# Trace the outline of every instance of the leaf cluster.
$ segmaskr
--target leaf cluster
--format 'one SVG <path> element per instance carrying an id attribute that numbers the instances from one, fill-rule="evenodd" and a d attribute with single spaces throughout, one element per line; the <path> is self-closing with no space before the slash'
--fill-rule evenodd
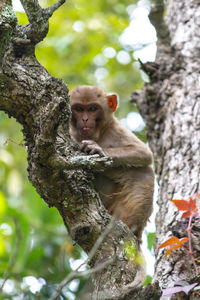
<path id="1" fill-rule="evenodd" d="M 192 218 L 196 218 L 199 219 L 200 215 L 199 207 L 200 195 L 198 192 L 198 194 L 194 194 L 190 197 L 188 201 L 181 199 L 178 200 L 174 199 L 168 199 L 173 202 L 179 211 L 184 211 L 181 217 L 182 219 L 187 218 L 188 222 L 187 232 L 188 236 L 187 237 L 179 238 L 175 236 L 172 236 L 157 247 L 156 252 L 160 249 L 171 246 L 166 252 L 164 256 L 170 255 L 173 250 L 184 249 L 186 255 L 188 255 L 192 263 L 194 268 L 197 276 L 199 274 L 199 270 L 196 262 L 200 261 L 194 257 L 194 253 L 195 253 L 192 249 L 191 233 L 192 227 Z M 162 296 L 167 296 L 175 294 L 181 292 L 188 294 L 192 289 L 197 294 L 196 289 L 199 289 L 198 283 L 189 284 L 188 281 L 184 283 L 176 283 L 174 287 L 168 288 L 164 290 Z M 188 249 L 186 248 L 185 243 L 188 242 Z"/>

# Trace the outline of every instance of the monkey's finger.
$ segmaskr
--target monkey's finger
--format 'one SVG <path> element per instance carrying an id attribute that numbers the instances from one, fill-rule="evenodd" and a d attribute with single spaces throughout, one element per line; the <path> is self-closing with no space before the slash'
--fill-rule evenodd
<path id="1" fill-rule="evenodd" d="M 83 151 L 84 151 L 84 149 L 86 145 L 84 144 L 83 143 L 80 147 L 80 150 Z"/>
<path id="2" fill-rule="evenodd" d="M 92 149 L 91 145 L 85 145 L 82 150 L 83 151 L 86 153 L 90 153 L 90 152 L 93 148 Z"/>
<path id="3" fill-rule="evenodd" d="M 100 157 L 96 159 L 101 162 L 105 162 L 110 161 L 110 158 L 106 156 L 98 156 Z"/>
<path id="4" fill-rule="evenodd" d="M 87 140 L 81 142 L 80 150 L 81 149 L 83 151 L 85 151 L 85 148 L 89 145 L 91 145 L 90 141 L 85 141 Z"/>
<path id="5" fill-rule="evenodd" d="M 101 149 L 100 148 L 100 152 L 98 152 L 101 157 L 107 157 L 107 156 L 103 150 Z"/>
<path id="6" fill-rule="evenodd" d="M 90 152 L 91 156 L 93 154 L 99 154 L 99 150 L 98 152 L 99 149 L 94 148 L 93 149 L 92 148 Z"/>
<path id="7" fill-rule="evenodd" d="M 97 151 L 93 153 L 98 153 L 101 157 L 105 157 L 106 156 L 104 152 L 101 148 L 96 148 L 95 151 Z"/>
<path id="8" fill-rule="evenodd" d="M 81 143 L 83 144 L 90 145 L 95 144 L 95 142 L 91 140 L 82 140 Z"/>
<path id="9" fill-rule="evenodd" d="M 84 140 L 80 143 L 85 146 L 90 145 L 95 145 L 97 144 L 93 141 L 89 140 Z"/>
<path id="10" fill-rule="evenodd" d="M 84 147 L 82 147 L 81 151 L 87 154 L 90 154 L 88 153 L 92 150 L 90 149 L 86 146 Z"/>
<path id="11" fill-rule="evenodd" d="M 99 154 L 95 154 L 91 155 L 91 158 L 96 158 L 94 159 L 99 158 L 100 158 Z"/>
<path id="12" fill-rule="evenodd" d="M 81 151 L 82 150 L 88 149 L 87 148 L 92 146 L 92 144 L 89 144 L 85 142 L 86 143 L 82 143 L 82 145 L 80 147 Z"/>

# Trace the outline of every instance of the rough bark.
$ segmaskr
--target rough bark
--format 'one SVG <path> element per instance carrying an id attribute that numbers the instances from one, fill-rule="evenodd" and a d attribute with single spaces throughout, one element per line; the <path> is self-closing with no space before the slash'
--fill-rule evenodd
<path id="1" fill-rule="evenodd" d="M 157 229 L 156 240 L 157 246 L 163 242 L 169 237 L 174 235 L 178 237 L 186 236 L 186 221 L 181 219 L 181 215 L 168 199 L 187 199 L 194 193 L 199 192 L 200 176 L 200 96 L 199 92 L 200 84 L 199 78 L 200 52 L 199 40 L 200 18 L 200 2 L 195 0 L 165 0 L 166 8 L 163 0 L 156 0 L 150 14 L 151 21 L 156 28 L 158 36 L 158 49 L 156 61 L 141 66 L 149 75 L 150 81 L 140 94 L 133 94 L 132 101 L 136 101 L 146 121 L 149 141 L 154 154 L 157 179 L 160 187 L 158 200 L 159 210 L 156 220 Z M 190 283 L 199 282 L 199 277 L 195 275 L 195 271 L 190 258 L 181 250 L 177 250 L 165 259 L 163 255 L 164 251 L 158 252 L 156 263 L 156 270 L 154 280 L 158 280 L 161 288 L 166 288 L 174 285 L 177 281 L 184 280 Z M 196 220 L 192 229 L 192 248 L 196 250 L 195 257 L 199 259 L 200 253 L 199 230 L 199 220 Z M 199 299 L 200 295 L 192 294 L 188 296 L 180 293 L 163 299 Z"/>
<path id="2" fill-rule="evenodd" d="M 94 156 L 88 157 L 81 155 L 77 147 L 70 139 L 68 131 L 68 126 L 70 115 L 68 89 L 62 80 L 53 77 L 39 64 L 34 55 L 35 45 L 45 37 L 48 31 L 48 20 L 52 13 L 65 1 L 59 1 L 49 9 L 42 9 L 36 0 L 21 1 L 24 7 L 30 23 L 25 26 L 19 26 L 10 6 L 10 1 L 3 0 L 0 5 L 0 110 L 4 111 L 22 124 L 25 143 L 28 154 L 28 177 L 42 198 L 46 201 L 48 205 L 57 207 L 72 238 L 88 253 L 92 248 L 97 239 L 105 229 L 110 220 L 110 216 L 102 205 L 92 185 L 93 170 L 100 171 L 113 164 L 111 160 Z M 111 233 L 105 238 L 91 263 L 92 268 L 113 257 L 112 263 L 103 270 L 95 273 L 96 285 L 99 291 L 107 291 L 110 299 L 118 298 L 121 290 L 126 291 L 126 285 L 133 281 L 136 273 L 136 265 L 127 261 L 123 246 L 125 241 L 134 240 L 132 233 L 122 222 L 117 221 Z"/>

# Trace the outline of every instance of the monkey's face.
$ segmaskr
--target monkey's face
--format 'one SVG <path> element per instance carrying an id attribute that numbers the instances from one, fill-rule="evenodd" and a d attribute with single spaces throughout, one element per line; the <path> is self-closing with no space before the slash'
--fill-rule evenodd
<path id="1" fill-rule="evenodd" d="M 103 115 L 103 111 L 101 107 L 98 103 L 88 103 L 90 104 L 74 103 L 71 108 L 72 110 L 72 125 L 75 127 L 80 138 L 86 139 L 93 138 L 96 134 L 98 130 L 101 119 L 102 121 Z"/>
<path id="2" fill-rule="evenodd" d="M 100 137 L 102 129 L 106 128 L 112 118 L 112 115 L 115 110 L 117 106 L 117 97 L 115 94 L 107 95 L 101 88 L 94 86 L 76 86 L 70 93 L 70 100 L 72 113 L 71 128 L 71 134 L 76 141 L 80 142 L 80 141 L 89 139 L 98 142 Z"/>

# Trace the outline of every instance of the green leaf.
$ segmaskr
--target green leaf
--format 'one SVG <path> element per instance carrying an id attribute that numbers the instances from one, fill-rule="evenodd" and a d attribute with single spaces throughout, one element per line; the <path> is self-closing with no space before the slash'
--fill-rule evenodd
<path id="1" fill-rule="evenodd" d="M 7 207 L 6 199 L 4 194 L 2 194 L 4 193 L 0 191 L 0 218 L 6 213 Z"/>
<path id="2" fill-rule="evenodd" d="M 152 281 L 152 277 L 149 275 L 147 275 L 144 282 L 143 281 L 143 286 L 145 286 L 151 283 Z"/>
<path id="3" fill-rule="evenodd" d="M 155 232 L 151 232 L 147 234 L 147 240 L 148 248 L 149 250 L 153 250 L 153 247 L 155 243 Z"/>

